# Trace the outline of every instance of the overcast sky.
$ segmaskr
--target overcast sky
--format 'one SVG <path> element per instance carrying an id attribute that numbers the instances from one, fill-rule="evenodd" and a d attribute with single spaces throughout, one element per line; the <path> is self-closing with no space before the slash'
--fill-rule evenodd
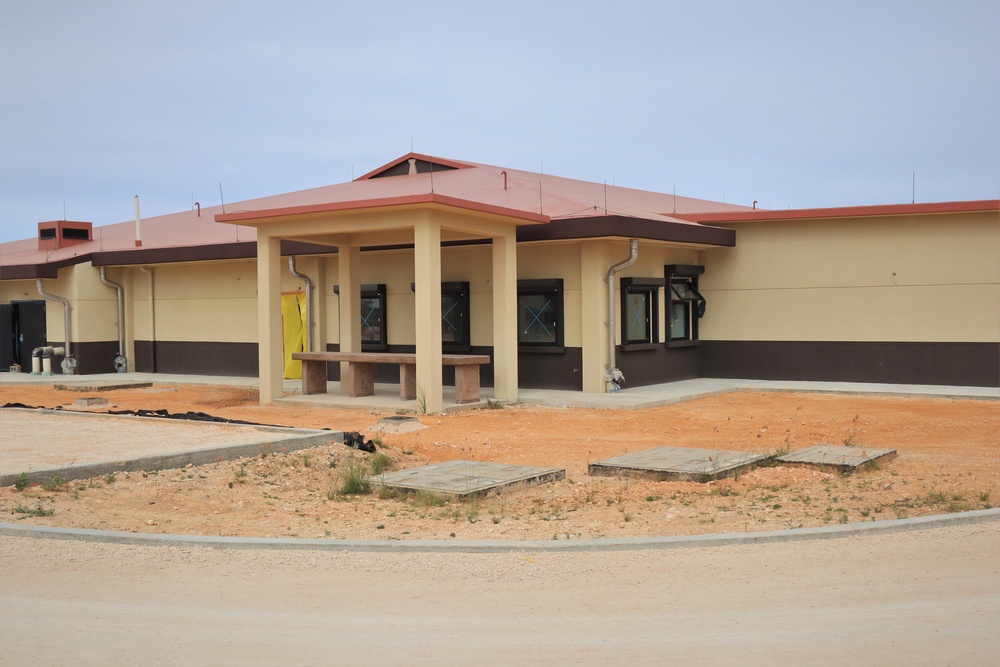
<path id="1" fill-rule="evenodd" d="M 526 1 L 158 0 L 0 0 L 0 242 L 34 236 L 36 222 L 65 218 L 105 224 L 130 220 L 136 193 L 145 217 L 220 203 L 220 181 L 227 202 L 347 181 L 414 149 L 419 152 L 626 186 L 774 209 L 911 202 L 917 202 L 1000 198 L 1000 3 L 996 0 L 886 0 Z"/>

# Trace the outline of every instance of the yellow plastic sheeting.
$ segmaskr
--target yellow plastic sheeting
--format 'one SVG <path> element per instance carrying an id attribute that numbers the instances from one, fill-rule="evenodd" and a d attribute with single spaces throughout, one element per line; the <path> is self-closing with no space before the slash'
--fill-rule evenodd
<path id="1" fill-rule="evenodd" d="M 284 367 L 284 379 L 300 379 L 302 376 L 301 361 L 293 359 L 291 355 L 295 352 L 304 351 L 306 336 L 306 310 L 305 305 L 306 295 L 302 293 L 282 294 L 281 302 L 282 312 Z"/>

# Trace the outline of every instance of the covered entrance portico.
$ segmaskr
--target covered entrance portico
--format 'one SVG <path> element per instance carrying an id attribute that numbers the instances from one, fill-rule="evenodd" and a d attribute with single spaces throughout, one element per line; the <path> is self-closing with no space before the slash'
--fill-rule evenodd
<path id="1" fill-rule="evenodd" d="M 363 248 L 412 247 L 414 253 L 416 384 L 427 412 L 441 411 L 443 400 L 441 300 L 442 242 L 488 239 L 491 244 L 492 331 L 494 398 L 515 403 L 518 397 L 516 315 L 517 281 L 516 226 L 548 222 L 548 217 L 501 209 L 466 206 L 466 202 L 430 193 L 375 201 L 369 200 L 231 213 L 216 216 L 216 221 L 257 228 L 258 323 L 260 402 L 264 405 L 282 396 L 281 270 L 281 241 L 291 241 L 335 247 L 338 256 L 339 310 L 339 351 L 361 353 L 361 269 Z M 327 341 L 323 335 L 313 336 L 315 352 L 324 350 Z M 342 387 L 349 374 L 342 368 Z"/>

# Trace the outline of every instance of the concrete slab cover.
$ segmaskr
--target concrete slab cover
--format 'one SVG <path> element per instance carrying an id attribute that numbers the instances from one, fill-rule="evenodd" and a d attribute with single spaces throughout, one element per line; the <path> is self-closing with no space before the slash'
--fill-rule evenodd
<path id="1" fill-rule="evenodd" d="M 896 457 L 897 453 L 896 449 L 879 449 L 873 448 L 830 445 L 817 445 L 776 458 L 783 463 L 829 467 L 834 468 L 843 472 L 852 472 L 863 466 L 871 465 L 878 461 L 887 461 Z"/>
<path id="2" fill-rule="evenodd" d="M 676 447 L 667 446 L 611 458 L 589 464 L 588 474 L 597 476 L 632 475 L 656 477 L 664 479 L 690 479 L 701 480 L 720 479 L 757 464 L 769 458 L 769 454 Z"/>
<path id="3" fill-rule="evenodd" d="M 383 474 L 371 478 L 372 483 L 390 488 L 396 488 L 415 491 L 421 490 L 460 496 L 492 494 L 518 485 L 531 485 L 561 479 L 565 476 L 565 470 L 496 463 L 460 460 L 448 462 Z"/>
<path id="4" fill-rule="evenodd" d="M 241 425 L 60 411 L 8 408 L 0 411 L 0 486 L 12 485 L 20 473 L 28 473 L 30 483 L 45 483 L 56 473 L 67 481 L 127 470 L 154 470 L 250 456 L 269 451 L 287 451 L 321 445 L 331 441 L 344 441 L 341 432 L 261 426 Z"/>

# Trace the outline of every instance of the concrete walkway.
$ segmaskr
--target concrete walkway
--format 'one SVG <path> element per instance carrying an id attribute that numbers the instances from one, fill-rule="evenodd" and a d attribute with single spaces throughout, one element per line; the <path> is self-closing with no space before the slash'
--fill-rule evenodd
<path id="1" fill-rule="evenodd" d="M 781 391 L 940 397 L 944 398 L 1000 400 L 1000 387 L 971 387 L 936 385 L 911 385 L 838 382 L 698 378 L 683 381 L 623 389 L 615 393 L 591 394 L 575 391 L 539 389 L 519 389 L 519 399 L 521 403 L 560 407 L 602 408 L 632 410 L 672 404 L 737 391 Z M 258 378 L 248 377 L 137 373 L 113 373 L 78 376 L 34 376 L 27 373 L 0 372 L 0 385 L 43 384 L 98 388 L 133 383 L 220 385 L 257 388 Z M 302 396 L 300 380 L 284 380 L 284 401 L 308 403 L 312 405 L 392 410 L 408 409 L 416 411 L 419 407 L 415 401 L 400 401 L 398 393 L 398 385 L 376 384 L 376 396 L 352 398 L 339 390 L 339 383 L 330 382 L 328 394 Z M 449 402 L 446 388 L 446 410 L 467 409 L 485 406 L 492 393 L 490 388 L 483 388 L 483 403 L 459 405 Z"/>

